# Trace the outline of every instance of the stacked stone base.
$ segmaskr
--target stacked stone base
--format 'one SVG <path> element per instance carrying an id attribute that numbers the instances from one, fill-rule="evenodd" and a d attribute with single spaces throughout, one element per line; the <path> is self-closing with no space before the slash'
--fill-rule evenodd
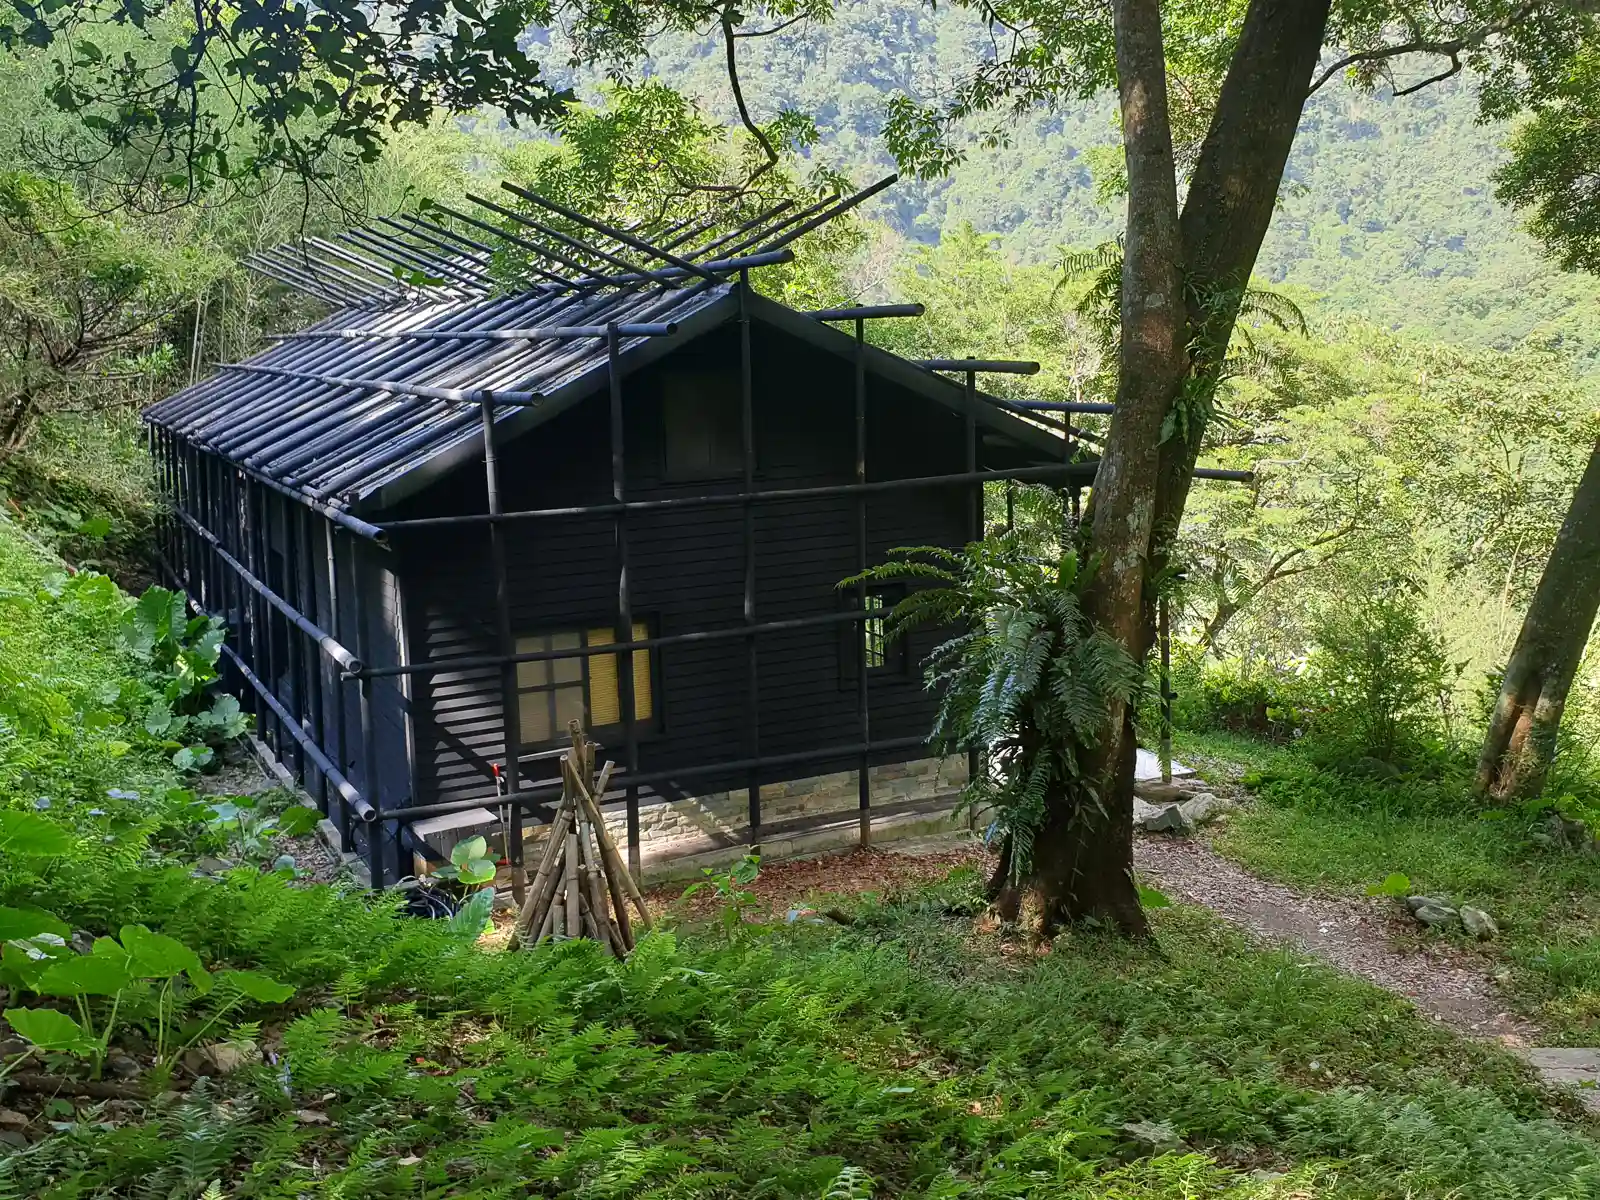
<path id="1" fill-rule="evenodd" d="M 640 805 L 641 868 L 647 882 L 665 882 L 699 875 L 703 867 L 717 868 L 737 861 L 749 851 L 748 793 L 741 789 Z M 761 785 L 762 858 L 772 861 L 855 847 L 860 844 L 858 775 L 853 770 Z M 952 816 L 968 774 L 965 756 L 949 756 L 869 767 L 871 844 L 966 830 L 968 821 Z M 445 856 L 456 841 L 482 834 L 497 849 L 504 848 L 499 816 L 488 807 L 414 823 L 413 830 L 437 853 Z M 525 828 L 525 858 L 536 859 L 549 830 L 541 824 Z M 618 806 L 607 810 L 607 825 L 619 846 L 626 846 L 626 812 Z M 427 866 L 419 854 L 413 866 L 417 874 L 425 873 Z"/>

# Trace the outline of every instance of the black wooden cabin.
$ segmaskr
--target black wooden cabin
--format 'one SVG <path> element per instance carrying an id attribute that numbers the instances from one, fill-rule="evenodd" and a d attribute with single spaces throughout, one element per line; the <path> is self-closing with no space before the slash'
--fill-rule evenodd
<path id="1" fill-rule="evenodd" d="M 1093 475 L 1053 418 L 989 397 L 974 386 L 982 362 L 910 362 L 866 344 L 864 321 L 904 308 L 801 314 L 752 291 L 748 272 L 785 256 L 786 237 L 832 209 L 754 239 L 676 252 L 619 229 L 594 228 L 590 270 L 506 295 L 488 286 L 488 246 L 443 223 L 413 223 L 400 235 L 300 248 L 256 265 L 336 306 L 327 320 L 147 410 L 153 453 L 172 511 L 162 539 L 167 569 L 196 605 L 229 621 L 228 663 L 266 744 L 295 773 L 384 884 L 403 874 L 414 821 L 483 807 L 506 814 L 515 866 L 523 821 L 540 822 L 569 718 L 581 720 L 619 766 L 609 803 L 627 808 L 630 851 L 638 867 L 638 805 L 735 787 L 748 793 L 748 841 L 774 832 L 762 819 L 761 788 L 789 780 L 923 757 L 934 706 L 917 669 L 936 632 L 886 647 L 879 614 L 896 593 L 836 585 L 895 545 L 961 545 L 980 533 L 985 479 L 1079 485 Z M 389 260 L 428 262 L 429 282 L 399 284 Z M 861 836 L 875 803 L 861 774 Z"/>

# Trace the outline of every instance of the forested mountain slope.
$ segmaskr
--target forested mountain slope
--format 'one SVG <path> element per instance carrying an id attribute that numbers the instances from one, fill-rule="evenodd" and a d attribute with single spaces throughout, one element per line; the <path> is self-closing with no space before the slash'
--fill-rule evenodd
<path id="1" fill-rule="evenodd" d="M 1360 313 L 1375 322 L 1460 342 L 1507 348 L 1526 339 L 1566 348 L 1590 371 L 1600 371 L 1600 291 L 1590 279 L 1563 275 L 1547 262 L 1511 212 L 1493 198 L 1492 172 L 1501 160 L 1505 127 L 1478 124 L 1472 84 L 1455 80 L 1398 100 L 1354 94 L 1340 85 L 1324 90 L 1308 106 L 1278 218 L 1261 255 L 1259 273 L 1273 283 L 1309 289 L 1333 308 Z M 765 121 L 786 107 L 810 113 L 823 133 L 818 154 L 863 176 L 892 167 L 879 138 L 887 99 L 900 92 L 925 100 L 938 96 L 989 44 L 989 34 L 969 11 L 890 0 L 859 0 L 841 7 L 829 26 L 798 25 L 774 36 L 740 41 L 742 80 L 754 117 Z M 1024 259 L 1047 260 L 1059 244 L 1089 245 L 1114 237 L 1122 205 L 1096 197 L 1094 151 L 1117 141 L 1111 104 L 1099 102 L 1007 123 L 1010 144 L 987 149 L 976 127 L 966 160 L 948 179 L 901 182 L 878 215 L 915 240 L 930 241 L 962 221 L 1005 236 L 1009 250 Z M 648 71 L 696 97 L 723 121 L 736 122 L 720 44 L 676 37 L 660 39 Z"/>

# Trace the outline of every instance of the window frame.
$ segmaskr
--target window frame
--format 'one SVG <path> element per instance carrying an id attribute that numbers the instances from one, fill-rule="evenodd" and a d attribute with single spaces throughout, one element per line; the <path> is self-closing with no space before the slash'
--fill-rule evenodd
<path id="1" fill-rule="evenodd" d="M 839 650 L 839 674 L 841 690 L 853 689 L 857 684 L 864 643 L 868 633 L 869 620 L 842 622 Z M 904 636 L 884 646 L 882 664 L 867 664 L 867 680 L 910 676 L 911 671 L 911 657 L 908 637 Z M 902 583 L 870 584 L 865 590 L 869 605 L 876 598 L 884 615 L 877 622 L 885 622 L 888 614 L 907 594 L 907 587 Z M 840 592 L 842 611 L 857 612 L 858 590 L 853 587 Z"/>
<path id="2" fill-rule="evenodd" d="M 661 377 L 660 402 L 660 468 L 663 481 L 672 483 L 738 480 L 743 476 L 744 462 L 742 398 L 736 371 L 718 366 L 678 368 L 664 371 Z M 708 467 L 697 469 L 675 465 L 672 453 L 672 410 L 675 400 L 674 385 L 696 380 L 721 377 L 731 382 L 730 394 L 733 403 L 735 420 L 732 427 L 736 434 L 736 440 L 728 461 L 724 463 L 714 462 Z"/>
<path id="3" fill-rule="evenodd" d="M 631 652 L 607 651 L 596 647 L 596 653 L 560 660 L 536 660 L 536 664 L 549 667 L 552 683 L 524 685 L 519 677 L 516 684 L 517 721 L 519 741 L 519 761 L 564 745 L 568 736 L 566 728 L 553 729 L 550 739 L 536 741 L 527 740 L 523 718 L 523 706 L 528 697 L 554 694 L 562 689 L 580 688 L 586 734 L 602 741 L 602 734 L 619 734 L 625 724 L 621 721 L 601 726 L 592 725 L 593 710 L 591 662 L 600 654 L 613 653 L 619 659 L 639 653 L 644 654 L 650 683 L 651 713 L 634 719 L 636 735 L 642 739 L 654 736 L 660 727 L 662 706 L 661 702 L 659 656 L 653 647 Z M 589 630 L 608 627 L 614 631 L 618 623 L 613 615 L 579 620 L 576 625 L 543 623 L 517 632 L 513 640 L 520 645 L 525 639 L 546 638 L 546 649 L 554 649 L 547 640 L 564 635 L 576 635 L 580 649 L 586 647 Z M 579 663 L 579 679 L 575 682 L 553 682 L 556 663 L 572 661 Z M 634 625 L 643 625 L 646 637 L 655 636 L 656 620 L 653 615 L 633 614 Z"/>

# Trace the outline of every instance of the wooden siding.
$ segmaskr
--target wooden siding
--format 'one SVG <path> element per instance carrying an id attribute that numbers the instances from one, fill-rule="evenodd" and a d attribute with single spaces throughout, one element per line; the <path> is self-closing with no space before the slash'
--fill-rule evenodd
<path id="1" fill-rule="evenodd" d="M 752 330 L 758 487 L 795 487 L 854 482 L 854 392 L 851 366 L 758 325 Z M 661 635 L 737 625 L 742 621 L 744 565 L 743 515 L 737 506 L 637 514 L 629 521 L 634 613 Z M 742 638 L 705 644 L 663 647 L 655 656 L 656 719 L 640 731 L 640 769 L 653 771 L 745 757 L 746 653 Z M 497 651 L 487 529 L 469 526 L 396 535 L 396 556 L 410 623 L 410 654 L 418 661 Z M 511 523 L 506 526 L 514 625 L 519 632 L 590 626 L 615 618 L 617 565 L 610 518 Z M 843 604 L 835 584 L 856 569 L 855 501 L 847 496 L 756 507 L 756 619 L 771 620 L 836 612 Z M 503 742 L 498 668 L 445 672 L 415 679 L 416 803 L 488 798 Z M 760 753 L 782 754 L 859 740 L 854 686 L 841 686 L 838 626 L 760 635 Z M 504 506 L 511 510 L 605 502 L 611 496 L 607 402 L 602 393 L 500 449 Z M 668 482 L 664 476 L 661 400 L 664 371 L 737 367 L 737 330 L 729 325 L 624 381 L 625 441 L 630 500 L 740 490 L 739 480 Z M 870 480 L 958 472 L 966 465 L 961 416 L 869 376 L 868 471 Z M 876 562 L 894 545 L 963 543 L 967 514 L 959 488 L 876 494 L 868 500 L 869 557 Z M 872 737 L 877 741 L 926 733 L 933 707 L 914 668 L 870 676 Z M 482 467 L 462 470 L 409 501 L 399 516 L 484 511 Z M 765 778 L 802 777 L 854 763 L 805 763 Z M 919 663 L 938 635 L 924 631 L 912 639 L 910 662 Z M 694 780 L 684 791 L 707 791 L 718 781 Z M 385 777 L 385 805 L 398 795 Z"/>

